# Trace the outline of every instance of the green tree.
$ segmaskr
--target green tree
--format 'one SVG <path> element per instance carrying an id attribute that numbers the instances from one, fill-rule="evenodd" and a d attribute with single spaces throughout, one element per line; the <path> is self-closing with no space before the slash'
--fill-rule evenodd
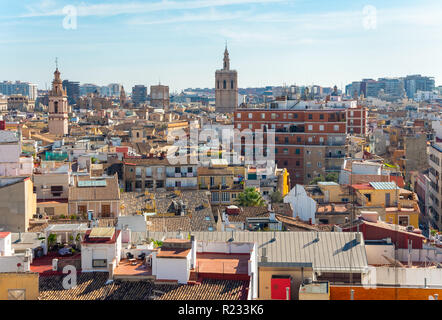
<path id="1" fill-rule="evenodd" d="M 283 202 L 283 198 L 281 192 L 277 191 L 270 193 L 271 202 L 274 203 L 281 203 Z"/>
<path id="2" fill-rule="evenodd" d="M 265 202 L 261 195 L 259 191 L 252 187 L 247 187 L 243 192 L 238 195 L 238 199 L 235 201 L 241 206 L 250 207 L 254 207 L 265 206 Z"/>
<path id="3" fill-rule="evenodd" d="M 338 173 L 328 173 L 326 176 L 325 180 L 327 181 L 334 182 L 338 183 L 339 177 Z"/>
<path id="4" fill-rule="evenodd" d="M 325 181 L 325 179 L 321 174 L 321 176 L 313 178 L 310 182 L 309 184 L 311 185 L 315 185 L 319 182 Z"/>

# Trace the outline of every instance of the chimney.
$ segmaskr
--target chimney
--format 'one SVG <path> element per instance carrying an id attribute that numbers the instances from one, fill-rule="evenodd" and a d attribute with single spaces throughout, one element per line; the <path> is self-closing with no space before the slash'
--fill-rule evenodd
<path id="1" fill-rule="evenodd" d="M 268 261 L 267 258 L 266 248 L 262 248 L 262 251 L 261 262 L 266 262 Z"/>

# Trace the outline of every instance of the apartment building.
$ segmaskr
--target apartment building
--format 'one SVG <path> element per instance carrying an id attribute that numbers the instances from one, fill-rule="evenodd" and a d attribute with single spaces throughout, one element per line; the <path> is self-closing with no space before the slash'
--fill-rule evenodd
<path id="1" fill-rule="evenodd" d="M 158 189 L 165 188 L 173 189 L 174 188 L 197 189 L 197 164 L 172 164 L 166 159 L 155 158 L 141 159 L 128 159 L 130 158 L 124 160 L 123 177 L 123 184 L 126 192 L 137 192 L 154 191 Z"/>
<path id="2" fill-rule="evenodd" d="M 202 167 L 198 168 L 198 176 L 199 188 L 210 190 L 211 194 L 211 198 L 210 200 L 212 205 L 217 204 L 221 204 L 226 205 L 234 203 L 238 197 L 238 194 L 244 190 L 244 181 L 246 177 L 246 168 L 243 166 L 229 166 L 226 160 L 218 159 L 216 160 L 211 160 L 209 167 Z"/>
<path id="3" fill-rule="evenodd" d="M 430 180 L 429 189 L 429 198 L 428 215 L 431 223 L 433 227 L 440 229 L 442 228 L 442 196 L 441 192 L 442 184 L 440 177 L 442 176 L 442 170 L 441 166 L 442 162 L 442 143 L 433 143 L 429 149 L 429 176 Z"/>
<path id="4" fill-rule="evenodd" d="M 346 152 L 347 117 L 347 110 L 342 108 L 330 109 L 317 109 L 309 108 L 301 109 L 294 107 L 297 109 L 238 109 L 234 115 L 234 128 L 241 130 L 248 129 L 255 130 L 259 129 L 275 131 L 274 147 L 269 140 L 266 148 L 274 148 L 276 164 L 280 167 L 287 168 L 291 179 L 291 185 L 300 184 L 308 184 L 314 177 L 323 176 L 330 172 L 339 172 Z M 246 144 L 241 142 L 242 152 L 244 152 Z"/>

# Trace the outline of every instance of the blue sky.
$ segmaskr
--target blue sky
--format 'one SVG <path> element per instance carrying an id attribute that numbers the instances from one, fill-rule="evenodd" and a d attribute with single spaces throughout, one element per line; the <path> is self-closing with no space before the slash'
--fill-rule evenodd
<path id="1" fill-rule="evenodd" d="M 239 71 L 239 87 L 291 84 L 315 84 L 340 87 L 354 80 L 387 76 L 401 76 L 418 73 L 435 77 L 437 85 L 442 85 L 442 5 L 439 1 L 364 1 L 246 0 L 170 0 L 132 1 L 24 0 L 20 1 L 0 0 L 1 13 L 0 18 L 0 80 L 18 80 L 36 82 L 41 89 L 50 84 L 57 56 L 63 78 L 102 85 L 119 81 L 129 90 L 135 84 L 151 85 L 160 81 L 175 90 L 191 87 L 214 87 L 214 71 L 221 67 L 225 40 L 227 40 L 231 58 L 231 67 Z M 62 28 L 66 16 L 62 8 L 72 4 L 78 13 L 76 30 Z M 376 9 L 376 24 L 367 24 L 366 5 Z"/>

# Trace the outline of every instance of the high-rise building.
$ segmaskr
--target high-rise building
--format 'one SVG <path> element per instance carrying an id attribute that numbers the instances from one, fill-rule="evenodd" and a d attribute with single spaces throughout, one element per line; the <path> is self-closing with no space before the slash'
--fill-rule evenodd
<path id="1" fill-rule="evenodd" d="M 60 73 L 57 67 L 54 73 L 54 79 L 52 83 L 52 89 L 49 93 L 49 119 L 48 123 L 49 127 L 49 132 L 58 136 L 63 136 L 68 134 L 68 113 L 69 111 L 67 94 L 66 89 L 63 88 L 62 81 L 60 77 Z"/>
<path id="2" fill-rule="evenodd" d="M 169 107 L 170 100 L 169 91 L 169 87 L 164 85 L 158 84 L 160 85 L 155 85 L 150 87 L 151 92 L 150 97 L 150 105 L 154 107 L 155 108 L 168 109 Z"/>
<path id="3" fill-rule="evenodd" d="M 100 89 L 101 90 L 99 86 L 94 84 L 83 84 L 81 85 L 80 86 L 80 94 L 81 96 L 85 96 L 92 93 L 100 93 Z"/>
<path id="4" fill-rule="evenodd" d="M 2 81 L 4 82 L 0 82 L 0 93 L 6 95 L 15 95 L 19 94 L 27 97 L 31 100 L 36 100 L 37 96 L 37 86 L 38 85 L 27 82 L 22 82 L 18 81 L 14 82 L 8 81 Z"/>
<path id="5" fill-rule="evenodd" d="M 68 102 L 71 106 L 72 105 L 76 104 L 78 97 L 79 99 L 80 93 L 80 86 L 79 82 L 75 82 L 67 80 L 63 80 L 62 84 L 63 86 L 66 90 L 68 98 Z"/>
<path id="6" fill-rule="evenodd" d="M 117 83 L 112 83 L 108 85 L 108 86 L 110 90 L 110 95 L 113 97 L 119 97 L 122 85 Z"/>
<path id="7" fill-rule="evenodd" d="M 426 77 L 419 75 L 409 75 L 404 78 L 403 79 L 404 84 L 404 88 L 409 99 L 413 99 L 417 91 L 433 91 L 435 88 L 435 81 L 433 77 Z"/>
<path id="8" fill-rule="evenodd" d="M 135 85 L 132 89 L 132 102 L 133 102 L 135 106 L 137 106 L 146 102 L 148 97 L 147 87 L 143 85 Z"/>
<path id="9" fill-rule="evenodd" d="M 217 112 L 226 113 L 230 113 L 235 111 L 238 106 L 238 93 L 237 70 L 230 70 L 230 62 L 229 53 L 226 45 L 224 54 L 223 69 L 216 71 L 215 76 L 215 87 L 216 109 Z"/>

